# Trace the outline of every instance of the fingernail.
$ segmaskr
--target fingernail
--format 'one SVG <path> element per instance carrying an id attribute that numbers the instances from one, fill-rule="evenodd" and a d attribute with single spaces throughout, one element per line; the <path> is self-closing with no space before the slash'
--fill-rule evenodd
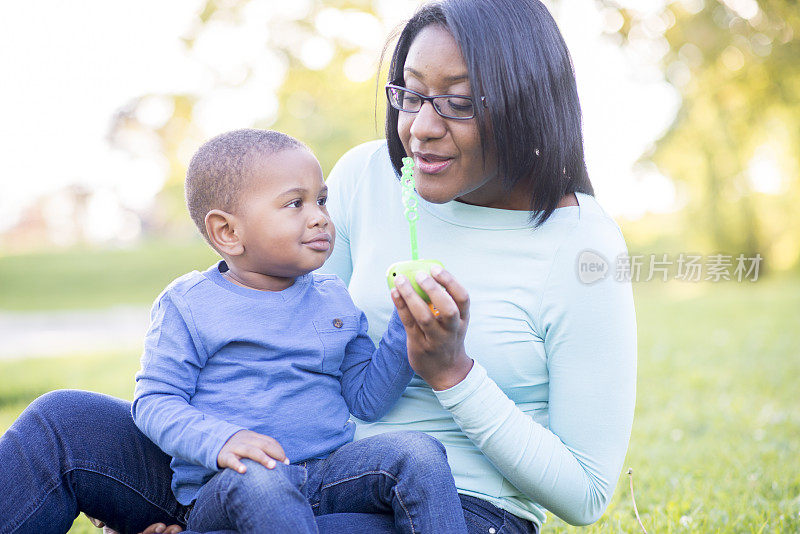
<path id="1" fill-rule="evenodd" d="M 290 465 L 290 461 L 287 457 L 286 459 L 285 457 L 284 464 L 289 465 Z"/>
<path id="2" fill-rule="evenodd" d="M 424 284 L 429 282 L 430 278 L 427 273 L 422 272 L 418 272 L 415 277 L 416 281 L 420 284 Z"/>
<path id="3" fill-rule="evenodd" d="M 404 284 L 408 282 L 405 276 L 403 275 L 398 274 L 396 277 L 395 281 L 395 285 L 397 286 L 401 286 Z"/>
<path id="4" fill-rule="evenodd" d="M 164 527 L 159 526 L 154 530 L 158 533 L 162 533 L 164 531 Z"/>
<path id="5" fill-rule="evenodd" d="M 269 460 L 267 465 L 269 469 L 271 469 L 275 467 L 275 465 L 276 465 L 274 460 Z"/>
<path id="6" fill-rule="evenodd" d="M 243 466 L 241 467 L 239 467 L 238 470 L 240 473 L 244 473 L 246 470 L 247 469 Z"/>
<path id="7" fill-rule="evenodd" d="M 442 267 L 441 267 L 437 265 L 433 265 L 430 270 L 430 271 L 433 275 L 437 276 L 442 273 L 443 270 Z"/>

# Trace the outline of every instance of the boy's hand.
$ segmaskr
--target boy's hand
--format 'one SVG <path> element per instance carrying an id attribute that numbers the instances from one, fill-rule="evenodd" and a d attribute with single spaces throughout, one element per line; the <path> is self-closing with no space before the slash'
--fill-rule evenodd
<path id="1" fill-rule="evenodd" d="M 168 526 L 163 523 L 155 523 L 157 524 L 152 524 L 145 529 L 141 534 L 177 534 L 183 532 L 183 529 L 178 525 L 172 525 Z"/>
<path id="2" fill-rule="evenodd" d="M 241 430 L 229 438 L 218 455 L 217 462 L 219 469 L 230 468 L 240 473 L 246 473 L 246 466 L 239 460 L 247 458 L 255 461 L 272 470 L 278 460 L 288 465 L 290 462 L 280 444 L 274 438 L 248 430 Z"/>
<path id="3" fill-rule="evenodd" d="M 469 297 L 466 291 L 449 272 L 435 265 L 431 270 L 431 276 L 417 274 L 417 282 L 430 298 L 439 314 L 434 314 L 430 307 L 414 291 L 409 281 L 399 274 L 395 280 L 395 288 L 390 293 L 406 331 L 409 362 L 414 371 L 436 390 L 446 389 L 460 382 L 468 373 L 474 363 L 465 353 L 464 342 L 469 320 Z"/>

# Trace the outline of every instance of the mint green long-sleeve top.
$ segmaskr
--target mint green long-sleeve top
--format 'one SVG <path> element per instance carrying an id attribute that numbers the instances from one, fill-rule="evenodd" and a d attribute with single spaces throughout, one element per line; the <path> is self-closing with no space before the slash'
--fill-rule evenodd
<path id="1" fill-rule="evenodd" d="M 577 194 L 579 206 L 561 207 L 542 225 L 533 229 L 528 212 L 479 207 L 455 201 L 437 205 L 420 199 L 418 226 L 420 259 L 439 259 L 469 292 L 471 305 L 465 348 L 475 365 L 464 380 L 448 390 L 434 391 L 416 375 L 395 407 L 377 423 L 358 423 L 356 438 L 398 430 L 421 430 L 443 442 L 459 492 L 480 498 L 521 517 L 543 524 L 547 509 L 570 524 L 590 524 L 600 517 L 613 493 L 627 449 L 634 412 L 636 369 L 636 324 L 630 284 L 615 276 L 616 258 L 628 253 L 620 230 L 592 196 Z M 329 210 L 338 232 L 334 252 L 320 271 L 336 274 L 346 282 L 354 301 L 369 317 L 369 335 L 377 342 L 386 329 L 393 309 L 384 274 L 391 263 L 410 259 L 410 241 L 399 181 L 391 167 L 385 140 L 357 146 L 342 157 L 329 176 Z"/>

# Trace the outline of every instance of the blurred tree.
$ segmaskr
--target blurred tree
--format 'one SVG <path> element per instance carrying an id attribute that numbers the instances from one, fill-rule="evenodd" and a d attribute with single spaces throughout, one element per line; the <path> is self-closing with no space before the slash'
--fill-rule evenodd
<path id="1" fill-rule="evenodd" d="M 395 20 L 411 13 L 418 2 L 414 0 L 299 0 L 276 7 L 274 0 L 246 0 L 234 1 L 206 0 L 183 38 L 188 54 L 210 71 L 213 78 L 212 87 L 198 88 L 196 93 L 145 96 L 123 107 L 113 122 L 110 135 L 112 145 L 132 151 L 145 144 L 168 159 L 169 177 L 159 198 L 162 213 L 170 224 L 186 222 L 182 191 L 186 166 L 194 150 L 207 138 L 230 128 L 254 126 L 281 130 L 307 143 L 319 159 L 326 175 L 341 155 L 361 142 L 382 137 L 385 108 L 382 77 L 376 78 L 382 48 Z M 141 119 L 142 106 L 154 97 L 169 99 L 172 112 L 163 122 L 155 125 Z M 237 48 L 220 42 L 243 34 L 256 37 Z M 215 120 L 206 121 L 214 96 L 229 94 L 217 107 Z M 224 117 L 228 111 L 250 103 L 253 107 L 233 119 Z M 163 223 L 153 225 L 160 234 L 168 231 Z M 142 137 L 149 137 L 150 143 L 135 142 Z M 209 47 L 217 50 L 209 55 Z"/>
<path id="2" fill-rule="evenodd" d="M 685 233 L 701 239 L 686 245 L 751 256 L 759 252 L 765 257 L 765 266 L 781 269 L 799 265 L 800 255 L 800 179 L 800 9 L 794 0 L 669 0 L 657 12 L 636 10 L 632 1 L 598 0 L 609 16 L 619 19 L 616 29 L 629 47 L 663 47 L 662 66 L 667 79 L 683 96 L 682 106 L 671 128 L 642 159 L 649 159 L 676 182 L 685 201 Z"/>
<path id="3" fill-rule="evenodd" d="M 686 238 L 685 246 L 694 250 L 765 256 L 765 267 L 786 268 L 800 263 L 800 180 L 800 31 L 800 10 L 792 0 L 665 0 L 643 4 L 631 0 L 595 0 L 611 22 L 609 32 L 629 49 L 660 61 L 666 78 L 683 96 L 682 106 L 670 130 L 641 158 L 654 163 L 675 182 L 684 207 L 676 233 Z M 188 159 L 203 139 L 230 127 L 256 126 L 280 129 L 305 141 L 317 153 L 326 174 L 341 154 L 362 141 L 382 136 L 383 104 L 382 77 L 374 78 L 380 49 L 393 24 L 412 12 L 419 0 L 296 0 L 284 4 L 269 0 L 206 0 L 184 38 L 188 54 L 209 69 L 213 83 L 188 94 L 148 95 L 124 107 L 112 127 L 111 142 L 129 150 L 143 144 L 130 141 L 146 136 L 168 160 L 169 179 L 161 196 L 167 219 L 183 221 L 182 183 Z M 170 99 L 170 116 L 156 124 L 142 119 L 142 106 L 155 97 Z"/>
<path id="4" fill-rule="evenodd" d="M 172 221 L 184 219 L 185 211 L 183 196 L 183 182 L 188 161 L 184 158 L 186 150 L 182 150 L 185 142 L 197 139 L 199 134 L 197 126 L 192 122 L 194 105 L 198 99 L 193 95 L 181 94 L 173 95 L 145 95 L 121 107 L 114 116 L 108 137 L 110 145 L 139 156 L 152 157 L 154 153 L 163 156 L 166 160 L 167 180 L 159 196 L 159 209 L 154 213 L 142 216 L 144 233 L 162 233 L 173 227 Z M 155 122 L 144 120 L 140 112 L 155 100 L 167 108 L 164 116 Z"/>

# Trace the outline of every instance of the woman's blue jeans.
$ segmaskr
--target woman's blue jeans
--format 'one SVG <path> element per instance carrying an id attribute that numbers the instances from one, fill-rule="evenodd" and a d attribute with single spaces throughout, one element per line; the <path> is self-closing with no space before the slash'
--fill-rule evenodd
<path id="1" fill-rule="evenodd" d="M 80 511 L 102 520 L 110 527 L 124 533 L 141 531 L 151 523 L 157 522 L 186 524 L 190 509 L 175 500 L 170 487 L 172 473 L 169 467 L 170 458 L 145 437 L 133 423 L 128 402 L 101 394 L 71 390 L 60 390 L 43 395 L 31 404 L 0 439 L 0 534 L 21 533 L 66 533 Z M 536 533 L 534 525 L 478 499 L 460 496 L 469 533 Z M 386 514 L 334 513 L 315 517 L 320 533 L 331 534 L 340 532 L 386 534 L 395 532 L 393 516 Z"/>

